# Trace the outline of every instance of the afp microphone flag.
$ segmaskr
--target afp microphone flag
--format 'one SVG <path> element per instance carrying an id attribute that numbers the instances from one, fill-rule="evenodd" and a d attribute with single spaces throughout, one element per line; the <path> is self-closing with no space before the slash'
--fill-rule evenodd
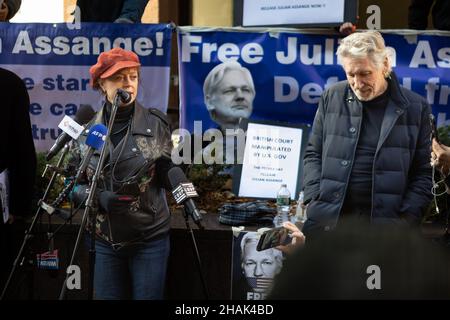
<path id="1" fill-rule="evenodd" d="M 324 90 L 338 81 L 345 80 L 345 74 L 337 59 L 336 52 L 340 39 L 340 35 L 323 32 L 316 33 L 293 29 L 263 29 L 179 27 L 178 32 L 178 53 L 180 76 L 180 126 L 192 132 L 194 128 L 194 121 L 202 121 L 202 130 L 218 126 L 211 119 L 204 102 L 203 85 L 208 73 L 216 66 L 226 61 L 236 61 L 250 71 L 255 87 L 256 92 L 250 119 L 280 121 L 294 124 L 305 123 L 312 124 L 320 97 Z M 417 32 L 409 30 L 398 30 L 394 32 L 382 32 L 390 53 L 393 69 L 399 78 L 400 84 L 426 98 L 432 106 L 439 125 L 450 124 L 449 98 L 450 94 L 450 34 L 446 32 Z"/>
<path id="2" fill-rule="evenodd" d="M 81 104 L 91 105 L 96 111 L 101 107 L 102 99 L 101 94 L 90 87 L 89 82 L 90 77 L 89 68 L 96 63 L 99 54 L 114 47 L 121 47 L 134 52 L 139 56 L 141 67 L 138 100 L 144 107 L 154 107 L 166 113 L 168 103 L 170 68 L 171 42 L 173 26 L 165 24 L 125 24 L 103 23 L 81 23 L 79 28 L 75 25 L 62 23 L 56 24 L 14 24 L 4 23 L 0 29 L 0 67 L 13 71 L 23 79 L 30 96 L 30 114 L 32 125 L 32 132 L 37 151 L 45 151 L 50 148 L 61 131 L 57 127 L 65 115 L 73 117 Z"/>

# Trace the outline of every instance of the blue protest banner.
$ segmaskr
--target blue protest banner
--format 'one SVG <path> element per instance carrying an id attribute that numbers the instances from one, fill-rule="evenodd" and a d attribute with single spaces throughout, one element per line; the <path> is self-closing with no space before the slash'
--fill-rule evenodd
<path id="1" fill-rule="evenodd" d="M 254 95 L 249 98 L 249 105 L 252 100 L 250 120 L 275 120 L 290 123 L 312 123 L 320 96 L 326 88 L 335 83 L 346 78 L 335 54 L 340 38 L 337 34 L 320 34 L 292 29 L 253 29 L 231 28 L 224 29 L 181 27 L 178 31 L 180 83 L 180 126 L 192 131 L 194 127 L 194 121 L 202 121 L 202 130 L 219 126 L 218 120 L 212 121 L 215 116 L 207 105 L 212 103 L 204 92 L 204 83 L 210 71 L 218 65 L 234 61 L 249 70 L 254 84 Z M 393 66 L 401 84 L 427 98 L 441 126 L 450 116 L 447 106 L 450 93 L 450 32 L 438 32 L 433 34 L 399 31 L 390 33 L 383 33 Z"/>
<path id="2" fill-rule="evenodd" d="M 100 108 L 102 99 L 101 94 L 89 86 L 89 68 L 96 63 L 99 54 L 114 47 L 121 47 L 135 52 L 139 57 L 141 64 L 140 84 L 137 100 L 146 107 L 155 107 L 165 112 L 167 109 L 169 89 L 171 42 L 173 27 L 169 25 L 94 23 L 82 23 L 79 28 L 74 28 L 72 24 L 39 24 L 16 24 L 2 23 L 0 29 L 0 66 L 16 73 L 24 80 L 31 99 L 30 112 L 33 136 L 37 151 L 45 151 L 52 145 L 59 133 L 57 126 L 65 115 L 73 116 L 81 104 L 90 104 L 96 109 Z"/>

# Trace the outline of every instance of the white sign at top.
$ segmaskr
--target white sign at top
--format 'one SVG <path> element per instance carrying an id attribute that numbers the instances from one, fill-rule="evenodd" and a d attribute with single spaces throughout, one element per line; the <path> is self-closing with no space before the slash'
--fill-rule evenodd
<path id="1" fill-rule="evenodd" d="M 274 0 L 270 1 L 266 0 L 244 0 L 243 13 L 243 26 L 264 26 L 311 24 L 344 23 L 344 10 L 345 0 Z"/>
<path id="2" fill-rule="evenodd" d="M 21 5 L 19 10 L 16 14 L 10 21 L 16 23 L 59 23 L 64 22 L 64 0 L 22 0 Z"/>
<path id="3" fill-rule="evenodd" d="M 275 198 L 281 184 L 286 184 L 291 193 L 291 198 L 294 199 L 297 191 L 298 175 L 299 171 L 300 155 L 302 147 L 302 140 L 303 130 L 299 128 L 253 123 L 249 123 L 248 126 L 244 157 L 238 195 L 242 197 L 269 198 Z"/>

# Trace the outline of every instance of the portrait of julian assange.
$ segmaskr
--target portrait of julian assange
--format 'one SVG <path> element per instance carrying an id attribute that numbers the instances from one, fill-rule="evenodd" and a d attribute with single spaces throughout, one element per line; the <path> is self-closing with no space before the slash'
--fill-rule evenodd
<path id="1" fill-rule="evenodd" d="M 257 232 L 241 232 L 240 234 L 233 237 L 233 257 L 232 292 L 232 299 L 255 300 L 264 300 L 271 290 L 275 276 L 280 272 L 283 266 L 284 257 L 282 252 L 275 248 L 271 248 L 260 251 L 256 250 L 261 235 Z"/>
<path id="2" fill-rule="evenodd" d="M 249 70 L 236 61 L 226 61 L 214 67 L 208 74 L 205 79 L 203 87 L 204 101 L 210 116 L 211 120 L 218 124 L 221 130 L 232 129 L 238 129 L 240 123 L 243 119 L 247 120 L 251 116 L 253 109 L 253 103 L 256 94 L 253 79 Z"/>

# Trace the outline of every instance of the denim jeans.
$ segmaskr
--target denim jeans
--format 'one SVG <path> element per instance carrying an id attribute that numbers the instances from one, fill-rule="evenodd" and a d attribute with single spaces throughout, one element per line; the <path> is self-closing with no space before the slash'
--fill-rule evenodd
<path id="1" fill-rule="evenodd" d="M 95 263 L 94 286 L 95 299 L 108 300 L 121 300 L 125 299 L 144 300 L 159 300 L 163 298 L 167 265 L 170 248 L 170 244 L 169 235 L 162 238 L 130 246 L 124 247 L 117 251 L 107 244 L 97 240 L 96 243 L 96 258 Z"/>

